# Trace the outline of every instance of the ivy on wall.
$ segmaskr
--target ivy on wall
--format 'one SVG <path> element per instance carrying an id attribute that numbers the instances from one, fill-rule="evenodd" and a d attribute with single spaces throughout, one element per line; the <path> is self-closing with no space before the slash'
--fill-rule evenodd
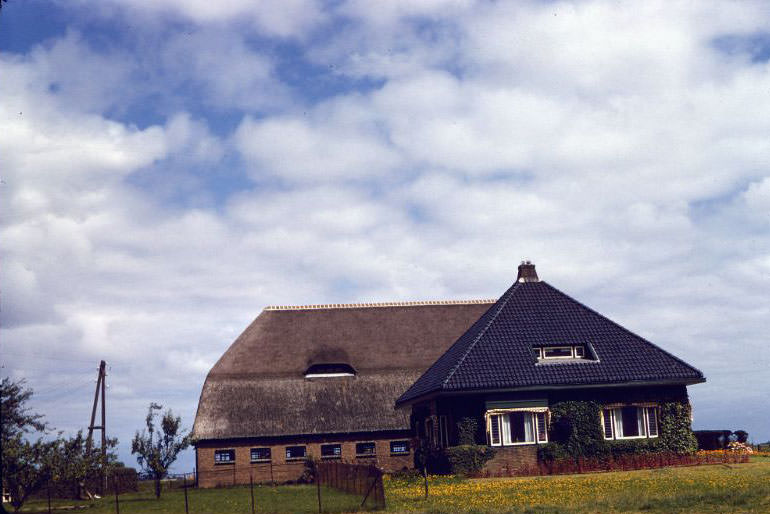
<path id="1" fill-rule="evenodd" d="M 644 454 L 665 452 L 683 455 L 693 453 L 697 448 L 697 442 L 691 429 L 689 403 L 681 401 L 664 402 L 660 404 L 659 434 L 658 438 L 608 441 L 603 438 L 600 413 L 601 407 L 598 403 L 591 401 L 565 401 L 554 404 L 551 408 L 551 423 L 549 433 L 549 444 L 541 446 L 538 451 L 541 460 L 550 461 L 570 457 L 575 459 L 585 457 L 617 456 L 631 454 Z"/>

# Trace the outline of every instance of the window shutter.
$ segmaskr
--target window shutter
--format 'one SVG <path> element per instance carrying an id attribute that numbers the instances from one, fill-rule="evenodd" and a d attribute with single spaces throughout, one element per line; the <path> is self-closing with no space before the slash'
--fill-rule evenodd
<path id="1" fill-rule="evenodd" d="M 500 435 L 499 415 L 490 415 L 490 435 L 491 445 L 495 446 L 499 446 L 501 444 Z"/>
<path id="2" fill-rule="evenodd" d="M 537 432 L 537 442 L 546 442 L 547 440 L 546 413 L 541 412 L 536 414 Z"/>
<path id="3" fill-rule="evenodd" d="M 649 407 L 645 410 L 647 410 L 649 430 L 649 436 L 654 437 L 658 436 L 658 432 L 657 409 L 654 407 Z"/>
<path id="4" fill-rule="evenodd" d="M 604 435 L 605 439 L 613 439 L 612 422 L 612 414 L 610 409 L 603 409 L 603 421 Z"/>

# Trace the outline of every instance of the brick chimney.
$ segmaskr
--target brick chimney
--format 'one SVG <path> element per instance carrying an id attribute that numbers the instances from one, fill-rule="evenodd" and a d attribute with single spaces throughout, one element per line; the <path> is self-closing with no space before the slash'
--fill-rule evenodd
<path id="1" fill-rule="evenodd" d="M 528 260 L 522 261 L 518 268 L 517 282 L 539 282 L 539 279 L 535 269 L 535 265 Z"/>

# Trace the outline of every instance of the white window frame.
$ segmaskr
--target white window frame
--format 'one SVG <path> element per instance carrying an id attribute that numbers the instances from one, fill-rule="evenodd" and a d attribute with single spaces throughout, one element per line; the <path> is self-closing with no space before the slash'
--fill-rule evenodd
<path id="1" fill-rule="evenodd" d="M 542 347 L 543 360 L 553 360 L 570 359 L 574 359 L 574 347 L 572 346 L 562 345 L 564 346 L 550 346 Z M 569 349 L 570 353 L 570 356 L 552 356 L 550 357 L 546 355 L 546 350 L 561 350 L 564 349 Z"/>
<path id="2" fill-rule="evenodd" d="M 624 440 L 643 439 L 648 438 L 653 439 L 659 437 L 660 427 L 659 408 L 655 405 L 640 405 L 631 404 L 627 405 L 620 405 L 606 406 L 601 409 L 600 416 L 601 429 L 605 440 Z M 616 411 L 628 407 L 635 407 L 642 410 L 643 420 L 643 425 L 645 432 L 643 435 L 629 436 L 622 436 L 618 437 L 616 427 Z M 656 426 L 656 435 L 650 435 L 650 428 L 649 413 L 651 410 L 655 412 Z M 610 410 L 610 417 L 611 437 L 607 437 L 605 426 L 605 411 Z M 638 422 L 638 413 L 637 415 L 637 424 Z"/>
<path id="3" fill-rule="evenodd" d="M 582 344 L 577 344 L 575 345 L 555 345 L 538 347 L 533 349 L 537 352 L 536 360 L 585 360 L 587 354 L 586 345 Z M 546 356 L 546 350 L 557 350 L 570 349 L 570 355 L 558 356 Z M 578 355 L 578 348 L 582 353 L 582 355 Z"/>
<path id="4" fill-rule="evenodd" d="M 531 407 L 529 408 L 517 408 L 488 410 L 485 414 L 487 437 L 488 445 L 496 447 L 513 446 L 534 445 L 548 443 L 548 426 L 550 413 L 546 407 Z M 504 416 L 508 416 L 512 413 L 530 413 L 533 433 L 533 441 L 513 442 L 505 438 L 505 431 L 503 430 Z M 540 438 L 539 429 L 539 418 L 542 413 L 545 422 L 544 439 Z M 492 423 L 497 423 L 498 429 L 498 442 L 493 441 Z"/>

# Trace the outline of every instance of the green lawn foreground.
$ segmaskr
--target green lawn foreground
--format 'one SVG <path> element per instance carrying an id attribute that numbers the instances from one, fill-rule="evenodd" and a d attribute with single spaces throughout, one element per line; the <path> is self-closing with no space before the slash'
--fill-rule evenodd
<path id="1" fill-rule="evenodd" d="M 256 512 L 272 512 L 318 513 L 317 487 L 313 485 L 289 485 L 272 487 L 268 485 L 254 485 Z M 189 513 L 194 514 L 227 513 L 251 513 L 250 489 L 247 485 L 218 489 L 188 489 Z M 142 484 L 138 493 L 128 493 L 120 495 L 119 502 L 120 514 L 146 513 L 185 514 L 184 491 L 178 488 L 164 489 L 159 500 L 155 498 L 152 484 Z M 348 495 L 322 486 L 322 503 L 324 512 L 352 512 L 357 510 L 361 502 L 361 498 Z M 58 500 L 54 503 L 58 506 L 87 506 L 85 510 L 71 510 L 67 512 L 82 512 L 86 514 L 107 514 L 116 512 L 114 495 L 91 502 L 82 502 Z M 47 512 L 47 502 L 43 500 L 36 500 L 26 503 L 21 512 Z M 63 510 L 54 510 L 54 512 L 66 512 Z"/>
<path id="2" fill-rule="evenodd" d="M 741 512 L 770 512 L 770 458 L 753 458 L 749 464 L 715 465 L 622 472 L 556 476 L 494 479 L 463 479 L 436 477 L 429 480 L 430 497 L 425 501 L 422 481 L 386 478 L 385 483 L 388 512 L 521 512 L 544 513 L 621 512 L 688 512 L 692 513 Z M 273 487 L 262 485 L 254 488 L 258 512 L 293 512 L 312 513 L 318 511 L 315 487 L 306 485 Z M 234 487 L 225 489 L 189 489 L 190 513 L 251 513 L 249 487 Z M 149 490 L 120 496 L 120 513 L 184 513 L 184 497 L 182 489 L 164 490 L 161 500 L 156 501 Z M 325 489 L 322 493 L 324 512 L 348 512 L 357 510 L 360 499 Z M 104 498 L 94 503 L 87 513 L 115 513 L 114 498 Z M 37 501 L 25 507 L 24 512 L 45 511 L 45 501 Z"/>

